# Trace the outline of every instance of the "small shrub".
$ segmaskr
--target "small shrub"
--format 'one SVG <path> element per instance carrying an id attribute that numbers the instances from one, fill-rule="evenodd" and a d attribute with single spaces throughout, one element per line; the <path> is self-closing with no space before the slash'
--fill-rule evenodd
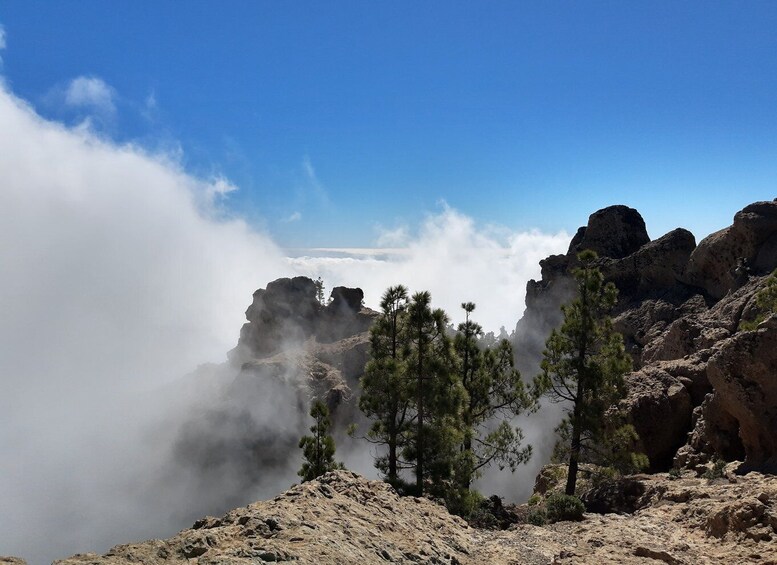
<path id="1" fill-rule="evenodd" d="M 538 526 L 542 526 L 546 524 L 548 520 L 547 515 L 544 509 L 540 508 L 531 508 L 528 512 L 526 516 L 526 522 L 533 525 Z"/>
<path id="2" fill-rule="evenodd" d="M 757 294 L 755 298 L 756 314 L 754 320 L 741 320 L 739 326 L 739 331 L 752 331 L 756 330 L 759 324 L 765 320 L 772 314 L 777 312 L 777 271 L 776 269 L 767 280 L 766 285 Z"/>
<path id="3" fill-rule="evenodd" d="M 676 480 L 680 478 L 681 477 L 681 473 L 680 469 L 676 468 L 671 468 L 668 472 L 668 478 L 671 480 Z"/>
<path id="4" fill-rule="evenodd" d="M 724 475 L 724 471 L 726 464 L 725 460 L 720 459 L 716 459 L 713 463 L 712 467 L 708 468 L 703 475 L 703 478 L 707 479 L 711 481 L 715 479 L 722 478 Z"/>
<path id="5" fill-rule="evenodd" d="M 535 506 L 541 503 L 542 501 L 542 496 L 538 494 L 535 493 L 528 499 L 527 504 L 530 506 Z"/>
<path id="6" fill-rule="evenodd" d="M 548 498 L 545 503 L 548 521 L 552 523 L 560 521 L 577 521 L 582 520 L 585 509 L 583 502 L 578 497 L 559 493 L 553 493 Z"/>
<path id="7" fill-rule="evenodd" d="M 485 499 L 480 493 L 474 490 L 455 488 L 449 488 L 442 494 L 446 507 L 451 514 L 455 514 L 467 520 L 473 517 L 474 514 L 478 512 Z"/>

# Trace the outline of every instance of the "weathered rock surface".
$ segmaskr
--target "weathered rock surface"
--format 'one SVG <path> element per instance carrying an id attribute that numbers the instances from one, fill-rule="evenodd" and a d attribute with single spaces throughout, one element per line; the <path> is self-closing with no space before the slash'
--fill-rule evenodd
<path id="1" fill-rule="evenodd" d="M 186 563 L 238 565 L 285 561 L 315 564 L 429 563 L 444 564 L 650 563 L 655 560 L 683 564 L 744 563 L 777 564 L 777 479 L 757 474 L 713 481 L 689 476 L 670 481 L 666 475 L 642 476 L 634 480 L 641 493 L 634 514 L 586 514 L 583 522 L 562 522 L 542 527 L 518 523 L 503 531 L 477 530 L 450 514 L 443 507 L 426 499 L 398 497 L 390 486 L 340 470 L 289 490 L 274 499 L 234 510 L 220 518 L 203 518 L 171 539 L 116 546 L 104 555 L 86 554 L 55 562 L 59 565 L 123 565 L 140 562 L 148 565 Z"/>
<path id="2" fill-rule="evenodd" d="M 587 226 L 580 228 L 570 244 L 568 255 L 575 255 L 582 250 L 589 249 L 595 251 L 599 256 L 619 259 L 627 256 L 637 251 L 650 241 L 643 218 L 635 209 L 620 205 L 616 205 L 599 210 L 590 216 Z"/>
<path id="3" fill-rule="evenodd" d="M 647 455 L 652 469 L 665 469 L 671 466 L 675 453 L 686 441 L 683 432 L 691 429 L 693 407 L 688 390 L 681 381 L 660 368 L 649 366 L 627 376 L 628 396 L 623 403 L 640 438 L 637 449 Z"/>
<path id="4" fill-rule="evenodd" d="M 772 317 L 755 331 L 742 332 L 718 345 L 716 353 L 710 358 L 707 368 L 707 374 L 714 391 L 713 395 L 721 411 L 736 420 L 739 430 L 739 437 L 744 448 L 746 468 L 765 469 L 777 473 L 777 317 Z"/>

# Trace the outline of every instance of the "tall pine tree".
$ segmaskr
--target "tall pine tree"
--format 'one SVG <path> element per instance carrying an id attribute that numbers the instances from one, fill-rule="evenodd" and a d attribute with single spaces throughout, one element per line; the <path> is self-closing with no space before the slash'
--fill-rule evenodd
<path id="1" fill-rule="evenodd" d="M 466 320 L 458 326 L 458 332 L 454 339 L 454 348 L 457 355 L 459 379 L 466 394 L 461 413 L 464 434 L 458 466 L 458 479 L 460 487 L 467 489 L 483 468 L 495 463 L 501 468 L 508 467 L 513 470 L 520 464 L 527 462 L 531 455 L 531 446 L 522 446 L 523 433 L 519 428 L 513 428 L 510 422 L 516 415 L 535 406 L 535 401 L 527 391 L 519 373 L 514 367 L 512 346 L 504 338 L 490 347 L 483 346 L 478 342 L 483 333 L 481 326 L 470 319 L 470 314 L 476 309 L 473 302 L 462 303 Z"/>
<path id="2" fill-rule="evenodd" d="M 376 466 L 391 484 L 397 484 L 400 470 L 405 467 L 398 457 L 406 443 L 408 425 L 413 417 L 411 387 L 406 371 L 406 365 L 404 360 L 406 327 L 407 289 L 401 285 L 388 288 L 381 299 L 381 313 L 370 330 L 370 358 L 361 381 L 360 410 L 373 421 L 365 437 L 370 442 L 386 446 L 387 454 L 376 459 Z"/>
<path id="3" fill-rule="evenodd" d="M 587 445 L 606 444 L 608 440 L 608 413 L 625 394 L 624 375 L 631 369 L 631 360 L 625 352 L 621 335 L 614 331 L 609 314 L 616 302 L 617 290 L 612 283 L 605 284 L 603 275 L 596 266 L 596 253 L 587 249 L 578 255 L 580 266 L 574 272 L 577 294 L 571 303 L 562 307 L 564 319 L 560 329 L 552 332 L 546 343 L 540 374 L 535 380 L 536 392 L 546 395 L 553 401 L 567 403 L 569 407 L 566 418 L 559 428 L 562 440 L 568 442 L 568 449 L 563 449 L 568 458 L 568 472 L 565 493 L 574 496 L 581 454 Z"/>
<path id="4" fill-rule="evenodd" d="M 460 438 L 460 408 L 463 395 L 453 371 L 453 354 L 446 328 L 449 319 L 443 310 L 431 308 L 431 296 L 429 292 L 419 292 L 413 295 L 407 310 L 406 373 L 411 378 L 415 412 L 415 419 L 410 442 L 404 451 L 408 459 L 415 463 L 416 492 L 419 496 L 424 493 L 426 479 L 439 483 L 452 475 L 455 459 L 455 447 Z"/>

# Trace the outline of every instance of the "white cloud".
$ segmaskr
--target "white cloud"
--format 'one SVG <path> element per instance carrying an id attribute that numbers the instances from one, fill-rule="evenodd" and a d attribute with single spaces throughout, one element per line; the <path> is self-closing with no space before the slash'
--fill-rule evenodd
<path id="1" fill-rule="evenodd" d="M 353 253 L 331 251 L 310 256 L 291 258 L 290 262 L 295 269 L 314 278 L 320 275 L 328 288 L 341 285 L 361 287 L 365 293 L 365 302 L 376 310 L 382 294 L 388 286 L 400 283 L 410 287 L 411 291 L 431 290 L 434 305 L 445 309 L 456 323 L 462 320 L 461 303 L 467 301 L 476 302 L 475 319 L 488 331 L 498 332 L 501 325 L 511 330 L 523 312 L 526 281 L 540 276 L 539 260 L 551 254 L 565 252 L 570 236 L 564 232 L 549 234 L 533 231 L 512 233 L 505 230 L 497 237 L 491 228 L 477 226 L 473 219 L 445 206 L 440 213 L 427 217 L 418 234 L 408 240 L 402 253 L 387 253 L 381 249 L 374 249 L 371 255 L 364 250 Z M 388 232 L 389 237 L 378 237 L 379 243 L 408 237 L 407 230 L 398 233 Z"/>
<path id="2" fill-rule="evenodd" d="M 223 176 L 219 176 L 212 179 L 208 184 L 206 189 L 206 193 L 210 201 L 212 201 L 218 198 L 222 198 L 228 194 L 239 189 Z"/>
<path id="3" fill-rule="evenodd" d="M 104 550 L 116 543 L 173 533 L 185 525 L 171 520 L 170 493 L 159 491 L 158 478 L 169 447 L 161 441 L 170 430 L 158 425 L 150 436 L 147 429 L 159 414 L 175 414 L 172 402 L 157 387 L 185 374 L 202 362 L 224 360 L 226 351 L 235 345 L 253 290 L 291 271 L 274 243 L 239 220 L 222 221 L 207 206 L 207 193 L 224 194 L 234 187 L 222 178 L 210 183 L 186 174 L 165 156 L 150 155 L 132 146 L 119 146 L 45 120 L 0 85 L 0 265 L 0 333 L 3 392 L 0 396 L 0 457 L 4 462 L 0 490 L 4 516 L 14 516 L 0 527 L 1 552 L 22 555 L 32 563 L 41 563 L 79 551 Z M 187 387 L 172 386 L 177 396 L 189 392 Z M 139 391 L 155 391 L 142 398 Z"/>
<path id="4" fill-rule="evenodd" d="M 155 91 L 151 90 L 144 100 L 139 109 L 140 115 L 148 122 L 153 123 L 157 118 L 159 107 Z"/>
<path id="5" fill-rule="evenodd" d="M 147 110 L 152 111 L 156 110 L 158 108 L 158 104 L 155 92 L 151 91 L 147 96 L 144 102 L 144 104 Z"/>
<path id="6" fill-rule="evenodd" d="M 295 211 L 290 215 L 282 220 L 282 222 L 286 223 L 290 223 L 295 222 L 301 220 L 302 216 L 302 215 L 299 211 Z"/>
<path id="7" fill-rule="evenodd" d="M 385 229 L 378 227 L 379 235 L 376 241 L 377 246 L 381 248 L 388 247 L 406 246 L 410 241 L 410 236 L 406 226 L 401 226 L 393 229 Z"/>
<path id="8" fill-rule="evenodd" d="M 66 105 L 74 108 L 92 111 L 96 113 L 105 119 L 110 118 L 115 115 L 116 110 L 115 103 L 115 90 L 101 79 L 96 77 L 81 76 L 72 80 L 65 89 L 65 96 L 64 101 Z"/>

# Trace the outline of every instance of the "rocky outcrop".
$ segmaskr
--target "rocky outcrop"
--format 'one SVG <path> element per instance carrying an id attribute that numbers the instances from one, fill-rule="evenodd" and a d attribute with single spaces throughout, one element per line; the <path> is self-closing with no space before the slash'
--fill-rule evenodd
<path id="1" fill-rule="evenodd" d="M 561 322 L 559 306 L 572 296 L 571 274 L 576 264 L 575 253 L 590 247 L 600 255 L 599 266 L 606 278 L 619 288 L 619 300 L 614 312 L 614 323 L 633 359 L 635 371 L 627 376 L 629 394 L 622 406 L 640 436 L 640 447 L 650 458 L 652 471 L 666 470 L 671 464 L 693 466 L 716 458 L 746 460 L 743 469 L 773 469 L 777 455 L 774 444 L 775 375 L 768 327 L 751 334 L 740 331 L 740 322 L 757 318 L 756 295 L 765 284 L 765 276 L 777 266 L 777 201 L 753 203 L 735 215 L 733 225 L 704 239 L 697 247 L 693 234 L 680 228 L 650 242 L 638 211 L 618 205 L 591 214 L 588 225 L 577 232 L 566 255 L 552 256 L 541 262 L 542 280 L 527 283 L 526 311 L 515 332 L 516 360 L 525 374 L 535 374 L 547 334 Z"/>
<path id="2" fill-rule="evenodd" d="M 735 215 L 733 225 L 706 237 L 692 254 L 685 272 L 684 278 L 687 283 L 704 289 L 715 300 L 722 298 L 728 292 L 741 284 L 742 279 L 746 280 L 748 274 L 763 275 L 772 270 L 777 264 L 777 200 L 751 204 Z"/>
<path id="3" fill-rule="evenodd" d="M 599 498 L 633 507 L 633 514 L 586 514 L 582 522 L 560 522 L 543 527 L 515 523 L 505 531 L 470 528 L 462 519 L 449 515 L 443 506 L 426 499 L 398 496 L 388 484 L 366 480 L 348 471 L 337 471 L 290 489 L 274 499 L 234 510 L 219 518 L 205 517 L 172 538 L 117 546 L 104 555 L 84 554 L 54 562 L 58 565 L 128 565 L 135 562 L 150 565 L 186 563 L 239 565 L 286 561 L 304 564 L 351 564 L 408 563 L 477 565 L 537 564 L 647 563 L 656 560 L 684 564 L 741 563 L 777 564 L 777 480 L 756 473 L 712 481 L 687 474 L 673 481 L 664 475 L 634 477 L 626 487 L 599 494 Z"/>
<path id="4" fill-rule="evenodd" d="M 669 270 L 677 261 L 674 257 L 677 253 L 676 247 L 683 247 L 680 243 L 669 245 L 665 242 L 648 249 L 638 261 L 632 256 L 650 242 L 642 217 L 635 209 L 624 206 L 612 206 L 598 211 L 591 215 L 587 225 L 579 229 L 571 242 L 566 255 L 554 255 L 540 261 L 542 278 L 538 281 L 530 280 L 526 288 L 526 309 L 513 334 L 513 343 L 516 365 L 523 374 L 532 375 L 537 373 L 545 341 L 551 330 L 562 322 L 560 307 L 574 295 L 572 271 L 577 265 L 577 254 L 584 249 L 593 249 L 599 255 L 602 268 L 611 276 L 619 276 L 624 280 L 629 279 L 629 288 L 635 290 L 641 287 L 641 275 L 634 271 L 636 264 L 660 265 Z M 646 270 L 643 287 L 652 276 L 661 281 L 670 277 L 658 274 L 657 266 L 653 271 Z M 633 298 L 621 292 L 621 301 L 628 302 Z M 684 239 L 680 236 L 675 235 L 669 238 L 670 243 Z M 664 257 L 663 253 L 668 253 L 671 257 Z"/>
<path id="5" fill-rule="evenodd" d="M 314 335 L 318 342 L 331 342 L 368 331 L 376 313 L 362 306 L 363 292 L 360 288 L 337 287 L 332 290 L 329 303 L 325 305 L 318 301 L 316 283 L 308 277 L 280 278 L 268 284 L 266 288 L 254 291 L 252 303 L 246 311 L 247 323 L 242 327 L 237 347 L 229 355 L 231 361 L 238 366 L 247 361 L 273 355 L 284 350 L 297 349 Z"/>
<path id="6" fill-rule="evenodd" d="M 250 564 L 286 561 L 313 564 L 363 564 L 393 562 L 409 562 L 447 564 L 460 563 L 476 551 L 469 529 L 461 519 L 450 515 L 443 507 L 426 499 L 398 496 L 392 487 L 383 482 L 369 481 L 347 471 L 338 471 L 292 488 L 274 499 L 234 510 L 220 518 L 207 517 L 199 520 L 189 529 L 168 540 L 159 540 L 115 547 L 104 556 L 83 555 L 56 562 L 60 565 L 91 564 L 124 564 L 141 562 L 147 565 L 197 562 L 201 564 Z"/>
<path id="7" fill-rule="evenodd" d="M 583 250 L 588 249 L 595 251 L 599 256 L 617 259 L 623 258 L 637 251 L 650 241 L 643 218 L 635 209 L 620 205 L 616 205 L 599 210 L 590 216 L 587 226 L 581 227 L 573 238 L 567 255 L 573 256 Z"/>
<path id="8" fill-rule="evenodd" d="M 362 306 L 363 292 L 357 288 L 336 287 L 326 307 L 318 301 L 316 283 L 305 277 L 275 280 L 254 293 L 252 303 L 246 311 L 247 322 L 243 327 L 238 345 L 230 354 L 230 361 L 219 368 L 218 394 L 212 396 L 208 403 L 182 423 L 173 445 L 175 459 L 199 486 L 200 498 L 187 506 L 195 515 L 187 514 L 188 520 L 203 513 L 217 513 L 250 501 L 251 492 L 277 492 L 278 476 L 294 480 L 299 464 L 298 440 L 309 428 L 309 404 L 313 396 L 322 399 L 328 404 L 334 424 L 339 461 L 344 458 L 356 440 L 347 435 L 346 428 L 351 422 L 362 423 L 363 419 L 356 404 L 359 381 L 366 365 L 369 348 L 369 328 L 376 313 Z"/>

